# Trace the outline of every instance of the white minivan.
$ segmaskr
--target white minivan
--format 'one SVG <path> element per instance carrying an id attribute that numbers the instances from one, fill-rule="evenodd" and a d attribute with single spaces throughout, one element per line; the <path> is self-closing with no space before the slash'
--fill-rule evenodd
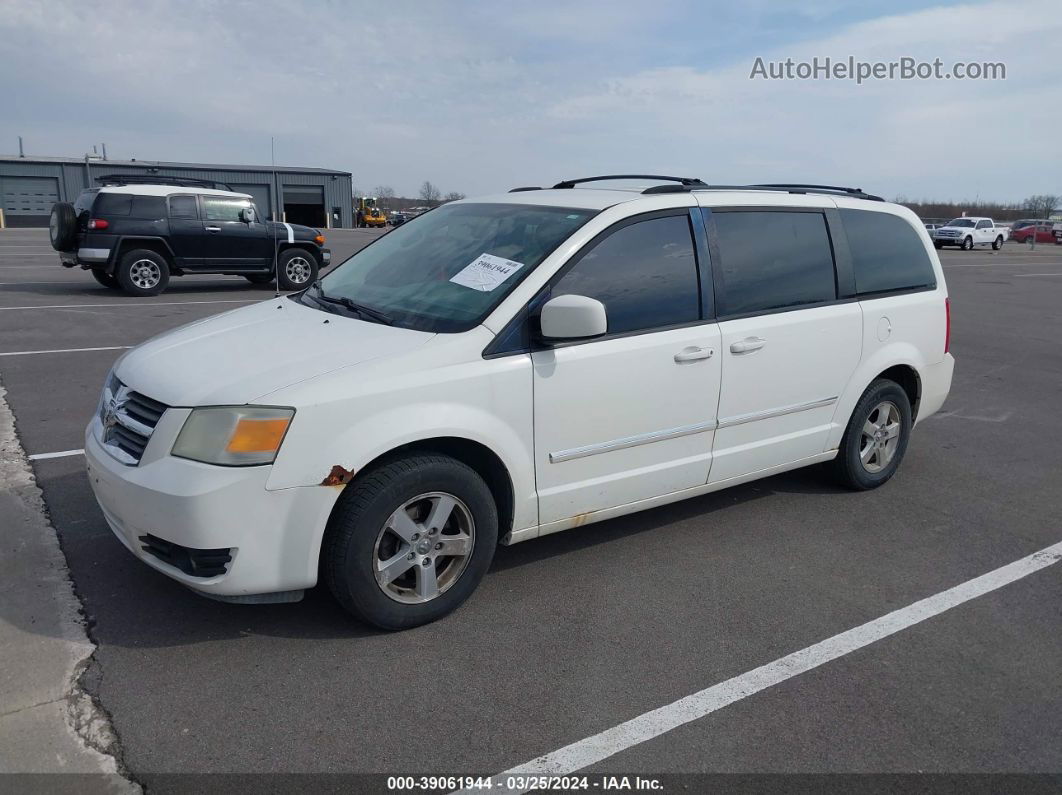
<path id="1" fill-rule="evenodd" d="M 916 424 L 941 408 L 952 382 L 949 306 L 944 277 L 929 236 L 913 212 L 854 189 L 803 185 L 713 187 L 689 178 L 641 177 L 638 188 L 601 189 L 601 177 L 445 204 L 380 237 L 303 292 L 221 314 L 156 337 L 123 355 L 109 375 L 85 440 L 89 479 L 106 519 L 122 543 L 142 561 L 207 597 L 238 602 L 295 601 L 322 577 L 343 607 L 377 626 L 396 630 L 435 620 L 465 601 L 486 573 L 498 543 L 511 544 L 825 461 L 844 485 L 857 489 L 877 488 L 895 474 Z"/>

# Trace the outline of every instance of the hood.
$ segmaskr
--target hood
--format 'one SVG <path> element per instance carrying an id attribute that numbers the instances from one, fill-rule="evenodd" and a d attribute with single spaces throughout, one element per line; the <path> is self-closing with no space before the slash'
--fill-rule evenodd
<path id="1" fill-rule="evenodd" d="M 315 228 L 298 224 L 287 224 L 279 222 L 267 221 L 267 227 L 271 233 L 275 233 L 280 240 L 287 240 L 288 228 L 290 226 L 295 240 L 311 240 L 320 232 Z"/>
<path id="2" fill-rule="evenodd" d="M 263 395 L 323 374 L 377 358 L 399 355 L 420 347 L 433 337 L 432 333 L 392 327 L 319 311 L 283 297 L 228 312 L 164 333 L 130 350 L 116 365 L 115 375 L 132 389 L 170 406 L 237 405 L 252 402 Z"/>

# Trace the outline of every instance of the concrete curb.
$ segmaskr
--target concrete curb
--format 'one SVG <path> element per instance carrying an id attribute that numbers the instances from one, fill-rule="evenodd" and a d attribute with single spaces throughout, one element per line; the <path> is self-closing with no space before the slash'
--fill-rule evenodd
<path id="1" fill-rule="evenodd" d="M 89 790 L 101 792 L 140 792 L 140 787 L 122 775 L 117 759 L 118 742 L 108 717 L 78 682 L 92 662 L 95 646 L 89 638 L 57 536 L 48 519 L 42 496 L 15 431 L 14 421 L 0 384 L 0 773 L 92 773 Z"/>

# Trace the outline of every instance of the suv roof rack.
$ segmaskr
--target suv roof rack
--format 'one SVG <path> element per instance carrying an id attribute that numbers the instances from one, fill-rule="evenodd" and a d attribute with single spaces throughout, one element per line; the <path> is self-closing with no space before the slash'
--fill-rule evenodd
<path id="1" fill-rule="evenodd" d="M 95 181 L 102 186 L 107 185 L 115 186 L 144 184 L 149 185 L 170 185 L 180 187 L 196 187 L 229 191 L 233 192 L 233 188 L 227 184 L 222 182 L 184 177 L 151 175 L 119 175 L 114 174 L 97 177 Z"/>
<path id="2" fill-rule="evenodd" d="M 669 182 L 679 183 L 679 186 L 655 186 L 644 191 L 644 193 L 653 192 L 666 192 L 657 189 L 666 187 L 668 191 L 676 189 L 680 190 L 698 187 L 707 187 L 703 181 L 697 178 L 681 177 L 658 175 L 628 174 L 626 175 L 607 175 L 583 178 L 564 180 L 554 185 L 552 189 L 569 189 L 578 184 L 589 182 L 602 181 L 636 179 L 645 179 Z"/>

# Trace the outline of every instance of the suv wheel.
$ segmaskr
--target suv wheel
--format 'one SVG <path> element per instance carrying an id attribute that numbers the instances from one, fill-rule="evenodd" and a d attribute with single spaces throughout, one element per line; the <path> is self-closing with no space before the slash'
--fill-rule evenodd
<path id="1" fill-rule="evenodd" d="M 92 275 L 99 284 L 110 289 L 121 289 L 121 286 L 115 276 L 111 275 L 100 269 L 91 269 Z"/>
<path id="2" fill-rule="evenodd" d="M 322 566 L 325 582 L 342 606 L 365 621 L 387 630 L 405 629 L 433 621 L 453 611 L 469 597 L 488 569 L 497 544 L 498 526 L 497 510 L 488 486 L 474 470 L 457 460 L 438 454 L 421 454 L 401 458 L 375 468 L 344 490 L 330 519 L 322 552 Z"/>
<path id="3" fill-rule="evenodd" d="M 120 286 L 128 294 L 138 296 L 152 296 L 160 294 L 167 286 L 169 279 L 169 267 L 164 257 L 154 251 L 145 249 L 133 249 L 122 256 L 115 275 Z"/>
<path id="4" fill-rule="evenodd" d="M 895 381 L 880 379 L 873 382 L 864 393 L 854 410 L 841 442 L 837 458 L 832 462 L 835 473 L 842 484 L 857 491 L 879 487 L 892 477 L 904 456 L 912 427 L 911 407 L 906 392 Z"/>
<path id="5" fill-rule="evenodd" d="M 49 236 L 52 247 L 58 251 L 69 251 L 75 247 L 77 231 L 77 214 L 72 204 L 68 203 L 56 203 L 52 208 L 49 218 Z"/>
<path id="6" fill-rule="evenodd" d="M 973 241 L 971 235 L 964 238 L 962 245 L 962 249 L 967 251 L 972 250 L 974 246 Z"/>
<path id="7" fill-rule="evenodd" d="M 292 248 L 280 253 L 278 265 L 278 282 L 281 289 L 290 291 L 303 289 L 310 285 L 317 277 L 317 259 L 309 252 L 300 248 Z"/>
<path id="8" fill-rule="evenodd" d="M 252 284 L 259 285 L 269 284 L 273 282 L 275 275 L 271 274 L 253 274 L 245 275 L 244 278 Z"/>
<path id="9" fill-rule="evenodd" d="M 993 250 L 998 250 L 1002 247 L 1003 243 L 1003 239 L 1001 235 L 994 240 L 992 246 Z"/>

